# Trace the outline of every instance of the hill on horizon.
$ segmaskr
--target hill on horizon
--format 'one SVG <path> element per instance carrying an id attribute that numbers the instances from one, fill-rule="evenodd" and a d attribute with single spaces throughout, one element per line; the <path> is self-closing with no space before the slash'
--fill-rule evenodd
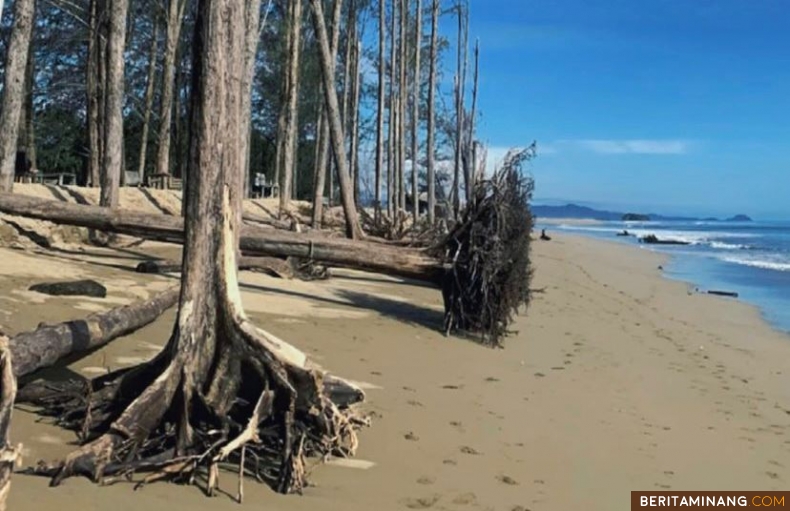
<path id="1" fill-rule="evenodd" d="M 625 215 L 638 215 L 646 217 L 651 221 L 737 221 L 746 222 L 753 220 L 746 215 L 742 214 L 736 215 L 725 220 L 711 217 L 704 218 L 680 216 L 669 216 L 652 213 L 644 214 L 630 211 L 624 212 L 597 209 L 572 203 L 561 205 L 533 205 L 531 208 L 534 216 L 538 218 L 562 218 L 585 219 L 604 221 L 622 221 Z"/>

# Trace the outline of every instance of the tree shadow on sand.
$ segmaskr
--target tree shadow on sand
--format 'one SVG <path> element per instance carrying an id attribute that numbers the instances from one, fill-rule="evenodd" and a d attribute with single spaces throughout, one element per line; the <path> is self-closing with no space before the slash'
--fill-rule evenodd
<path id="1" fill-rule="evenodd" d="M 318 296 L 290 290 L 280 289 L 259 285 L 244 283 L 239 283 L 242 289 L 260 292 L 293 297 L 306 300 L 339 306 L 363 309 L 374 311 L 383 316 L 395 319 L 402 322 L 426 328 L 435 331 L 441 332 L 443 325 L 443 312 L 432 308 L 392 299 L 349 290 L 339 290 L 337 299 Z"/>

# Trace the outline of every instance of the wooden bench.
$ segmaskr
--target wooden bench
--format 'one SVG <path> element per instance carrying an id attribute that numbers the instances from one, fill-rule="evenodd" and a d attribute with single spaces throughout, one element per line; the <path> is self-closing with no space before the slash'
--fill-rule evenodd
<path id="1" fill-rule="evenodd" d="M 147 183 L 150 188 L 161 189 L 166 189 L 183 190 L 183 180 L 180 178 L 174 177 L 170 174 L 153 174 L 147 178 Z"/>

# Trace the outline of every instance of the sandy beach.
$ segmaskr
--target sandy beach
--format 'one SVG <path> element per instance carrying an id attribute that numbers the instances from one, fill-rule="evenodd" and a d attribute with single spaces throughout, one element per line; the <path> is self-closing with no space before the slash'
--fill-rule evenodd
<path id="1" fill-rule="evenodd" d="M 46 479 L 17 474 L 13 479 L 9 508 L 16 511 L 83 510 L 207 510 L 238 509 L 359 511 L 401 509 L 547 511 L 628 509 L 631 490 L 765 490 L 786 488 L 790 477 L 790 340 L 764 323 L 755 309 L 732 300 L 689 293 L 686 285 L 661 278 L 662 257 L 644 250 L 565 235 L 554 235 L 551 242 L 534 242 L 535 294 L 529 313 L 516 322 L 517 333 L 507 339 L 505 350 L 492 350 L 465 340 L 441 335 L 441 294 L 436 290 L 377 275 L 337 270 L 329 281 L 308 282 L 286 281 L 248 272 L 241 273 L 244 305 L 253 321 L 302 348 L 326 368 L 364 384 L 374 424 L 361 432 L 357 460 L 316 466 L 305 494 L 284 497 L 253 481 L 246 481 L 244 505 L 234 503 L 237 475 L 223 472 L 220 485 L 226 493 L 209 499 L 196 487 L 156 484 L 134 491 L 131 483 L 99 487 L 81 478 L 51 490 Z M 69 251 L 0 248 L 0 326 L 11 334 L 126 303 L 177 282 L 171 277 L 136 274 L 129 269 L 152 251 L 173 251 L 172 247 L 148 243 L 122 250 L 86 247 Z M 88 376 L 151 358 L 169 337 L 174 317 L 172 309 L 155 323 L 66 367 L 50 371 L 49 377 L 63 377 L 72 372 Z M 12 440 L 24 444 L 25 465 L 62 456 L 72 448 L 73 434 L 53 427 L 19 405 L 12 424 Z M 49 297 L 25 291 L 32 283 L 65 277 L 92 277 L 108 286 L 107 299 Z"/>

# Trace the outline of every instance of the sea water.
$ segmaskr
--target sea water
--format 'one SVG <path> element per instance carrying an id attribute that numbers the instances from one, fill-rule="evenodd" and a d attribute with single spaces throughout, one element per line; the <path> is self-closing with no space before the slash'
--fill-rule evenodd
<path id="1" fill-rule="evenodd" d="M 737 292 L 740 299 L 758 306 L 764 317 L 777 329 L 790 333 L 790 222 L 717 222 L 709 221 L 673 222 L 603 222 L 592 225 L 542 225 L 538 219 L 537 229 L 546 228 L 549 234 L 553 230 L 585 235 L 635 245 L 671 256 L 670 263 L 663 268 L 668 277 L 691 283 L 703 291 L 718 290 Z M 689 245 L 656 245 L 640 243 L 640 238 L 652 234 L 661 240 L 688 241 Z M 616 236 L 626 229 L 631 236 Z"/>

